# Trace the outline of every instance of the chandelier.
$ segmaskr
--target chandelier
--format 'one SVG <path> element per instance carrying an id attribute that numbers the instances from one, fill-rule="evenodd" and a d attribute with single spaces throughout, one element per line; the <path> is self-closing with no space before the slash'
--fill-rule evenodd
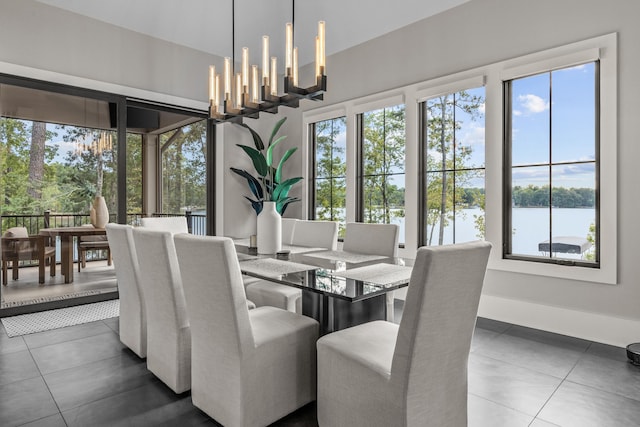
<path id="1" fill-rule="evenodd" d="M 298 78 L 298 48 L 294 46 L 294 30 L 295 0 L 292 0 L 292 22 L 285 25 L 285 65 L 283 94 L 278 93 L 278 68 L 277 57 L 269 57 L 269 36 L 265 35 L 262 39 L 262 69 L 260 78 L 257 64 L 249 66 L 249 51 L 247 47 L 242 47 L 241 72 L 235 73 L 235 1 L 232 1 L 232 46 L 233 58 L 224 57 L 223 84 L 221 88 L 221 75 L 216 72 L 215 66 L 209 66 L 209 117 L 216 122 L 229 122 L 242 123 L 243 118 L 259 118 L 259 112 L 277 113 L 279 106 L 298 108 L 300 99 L 321 100 L 326 89 L 325 60 L 325 21 L 318 21 L 318 33 L 315 39 L 315 84 L 306 88 L 299 87 Z"/>
<path id="2" fill-rule="evenodd" d="M 113 150 L 113 144 L 111 132 L 105 131 L 101 131 L 97 132 L 91 132 L 82 136 L 81 141 L 76 142 L 75 154 L 79 155 L 85 152 L 89 151 L 95 155 L 102 155 L 103 152 Z"/>

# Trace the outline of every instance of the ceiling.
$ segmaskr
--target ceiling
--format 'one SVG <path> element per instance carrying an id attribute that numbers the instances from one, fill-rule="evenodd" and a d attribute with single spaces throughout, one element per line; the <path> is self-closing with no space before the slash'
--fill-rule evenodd
<path id="1" fill-rule="evenodd" d="M 318 20 L 326 21 L 326 49 L 328 56 L 459 5 L 471 0 L 297 0 L 235 0 L 235 20 L 232 13 L 232 0 L 37 0 L 43 3 L 160 39 L 220 56 L 232 56 L 232 22 L 235 22 L 235 46 L 236 60 L 240 59 L 240 49 L 244 46 L 250 47 L 250 63 L 261 64 L 261 35 L 270 35 L 272 56 L 282 58 L 284 47 L 284 25 L 293 18 L 295 43 L 299 48 L 299 61 L 302 66 L 314 61 L 315 38 Z"/>

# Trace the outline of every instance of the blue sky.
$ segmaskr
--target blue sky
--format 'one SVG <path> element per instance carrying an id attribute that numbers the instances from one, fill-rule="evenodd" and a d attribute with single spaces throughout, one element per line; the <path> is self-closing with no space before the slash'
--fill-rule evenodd
<path id="1" fill-rule="evenodd" d="M 592 63 L 515 80 L 512 86 L 512 109 L 513 166 L 541 163 L 548 163 L 550 159 L 549 140 L 551 138 L 553 149 L 551 156 L 552 162 L 591 161 L 595 160 L 595 105 L 594 98 L 595 64 Z M 594 164 L 579 164 L 577 165 L 557 165 L 552 168 L 552 176 L 553 186 L 578 187 L 595 187 Z M 550 180 L 548 167 L 528 167 L 521 169 L 513 169 L 513 185 L 548 185 Z"/>

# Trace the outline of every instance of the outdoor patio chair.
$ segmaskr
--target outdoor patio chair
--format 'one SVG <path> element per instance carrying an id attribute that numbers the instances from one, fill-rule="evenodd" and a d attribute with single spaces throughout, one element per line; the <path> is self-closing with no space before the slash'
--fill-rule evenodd
<path id="1" fill-rule="evenodd" d="M 26 227 L 14 227 L 8 229 L 2 236 L 1 242 L 2 254 L 2 267 L 3 285 L 8 285 L 8 264 L 12 263 L 12 280 L 18 280 L 18 273 L 19 261 L 38 260 L 39 272 L 39 283 L 45 283 L 45 264 L 48 259 L 50 267 L 50 276 L 55 276 L 56 248 L 51 246 L 46 246 L 46 241 L 44 236 L 36 235 L 29 235 Z"/>
<path id="2" fill-rule="evenodd" d="M 110 267 L 112 264 L 112 257 L 107 235 L 96 235 L 94 236 L 78 236 L 77 242 L 78 262 L 78 272 L 80 272 L 81 268 L 86 268 L 86 252 L 89 251 L 106 250 L 107 254 L 107 263 Z M 82 227 L 94 227 L 90 224 L 86 224 Z"/>

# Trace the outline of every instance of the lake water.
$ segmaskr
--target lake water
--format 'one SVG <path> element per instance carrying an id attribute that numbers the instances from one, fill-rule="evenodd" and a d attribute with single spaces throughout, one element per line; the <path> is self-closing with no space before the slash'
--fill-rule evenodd
<path id="1" fill-rule="evenodd" d="M 513 253 L 525 255 L 542 255 L 538 250 L 538 243 L 549 239 L 549 208 L 513 208 Z M 589 232 L 589 225 L 595 222 L 595 209 L 553 208 L 553 236 L 572 236 L 586 238 Z M 478 239 L 478 232 L 475 227 L 474 216 L 482 215 L 481 209 L 464 209 L 456 216 L 455 233 L 457 243 Z M 445 243 L 453 243 L 454 227 L 450 224 L 445 230 Z M 562 257 L 575 258 L 580 256 L 574 256 L 563 254 Z M 437 243 L 437 235 L 434 235 L 433 241 Z M 400 224 L 403 231 L 405 224 Z"/>

